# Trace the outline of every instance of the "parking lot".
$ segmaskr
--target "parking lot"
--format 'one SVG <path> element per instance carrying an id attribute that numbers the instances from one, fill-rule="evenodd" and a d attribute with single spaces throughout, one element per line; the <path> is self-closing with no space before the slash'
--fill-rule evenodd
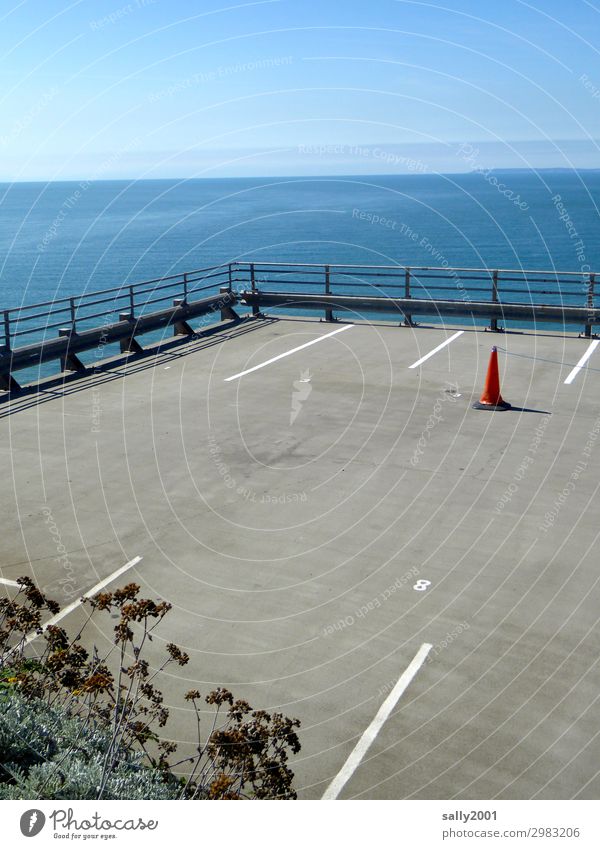
<path id="1" fill-rule="evenodd" d="M 190 664 L 164 681 L 174 735 L 183 743 L 194 738 L 193 716 L 182 696 L 187 689 L 226 686 L 253 705 L 300 718 L 302 751 L 292 762 L 299 798 L 597 798 L 600 791 L 600 727 L 597 720 L 599 639 L 598 513 L 600 406 L 600 352 L 595 341 L 545 331 L 496 334 L 461 326 L 402 326 L 286 317 L 245 321 L 165 348 L 155 356 L 107 363 L 82 378 L 1 404 L 3 581 L 28 574 L 64 606 L 99 584 L 115 587 L 134 579 L 149 596 L 167 599 L 174 607 L 151 647 L 157 658 L 171 640 L 190 654 Z M 502 393 L 513 409 L 498 413 L 471 409 L 481 393 L 492 345 L 498 345 Z M 93 632 L 98 645 L 109 645 L 111 622 Z M 77 605 L 62 622 L 77 625 L 83 614 Z M 116 569 L 142 557 L 113 579 Z"/>

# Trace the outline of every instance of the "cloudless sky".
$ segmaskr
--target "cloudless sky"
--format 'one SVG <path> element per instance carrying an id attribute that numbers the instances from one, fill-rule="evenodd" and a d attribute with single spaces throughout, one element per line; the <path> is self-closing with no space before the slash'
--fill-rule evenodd
<path id="1" fill-rule="evenodd" d="M 585 0 L 502 0 L 432 0 L 269 0 L 246 3 L 173 0 L 14 0 L 0 0 L 0 180 L 13 180 L 367 173 L 401 173 L 413 170 L 463 171 L 478 167 L 599 167 L 600 125 L 600 8 Z"/>

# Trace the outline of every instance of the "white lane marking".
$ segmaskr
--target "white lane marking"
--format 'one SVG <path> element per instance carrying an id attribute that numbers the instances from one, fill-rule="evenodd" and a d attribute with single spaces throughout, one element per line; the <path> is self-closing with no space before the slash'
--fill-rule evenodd
<path id="1" fill-rule="evenodd" d="M 465 332 L 463 331 L 458 331 L 435 348 L 417 361 L 408 367 L 412 369 L 417 367 L 441 350 Z"/>
<path id="2" fill-rule="evenodd" d="M 564 381 L 565 384 L 571 384 L 584 365 L 591 356 L 597 346 L 600 344 L 600 340 L 593 340 L 588 349 L 575 366 Z"/>
<path id="3" fill-rule="evenodd" d="M 1 584 L 13 587 L 19 587 L 19 584 L 16 582 L 8 579 L 0 578 L 0 584 Z"/>
<path id="4" fill-rule="evenodd" d="M 306 343 L 274 357 L 246 370 L 224 379 L 226 382 L 231 381 L 244 376 L 276 361 L 295 353 L 300 350 L 304 349 L 336 334 L 354 327 L 352 324 L 347 324 L 331 332 L 318 337 Z"/>
<path id="5" fill-rule="evenodd" d="M 100 592 L 103 588 L 142 560 L 142 556 L 137 556 L 97 584 L 83 595 L 91 597 Z M 43 630 L 49 626 L 54 625 L 78 607 L 81 603 L 81 597 L 70 604 L 42 625 Z M 26 640 L 24 645 L 27 645 L 37 638 L 40 634 L 32 634 Z"/>
<path id="6" fill-rule="evenodd" d="M 352 752 L 339 772 L 324 793 L 322 799 L 332 800 L 337 798 L 345 785 L 351 777 L 360 763 L 399 700 L 424 662 L 429 652 L 432 648 L 432 644 L 423 643 L 410 664 L 401 676 L 391 692 L 382 704 L 377 714 L 365 731 Z"/>

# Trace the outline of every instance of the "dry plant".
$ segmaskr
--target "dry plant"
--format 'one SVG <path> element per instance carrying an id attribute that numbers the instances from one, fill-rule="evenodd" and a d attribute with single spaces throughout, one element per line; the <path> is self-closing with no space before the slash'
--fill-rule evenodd
<path id="1" fill-rule="evenodd" d="M 25 699 L 38 713 L 43 706 L 54 717 L 65 717 L 74 722 L 68 727 L 71 738 L 59 753 L 53 751 L 51 768 L 36 774 L 34 788 L 38 798 L 51 788 L 56 792 L 56 777 L 73 765 L 73 753 L 84 752 L 87 739 L 102 736 L 101 758 L 95 757 L 94 794 L 85 798 L 114 798 L 114 777 L 126 762 L 135 770 L 150 769 L 153 781 L 158 775 L 162 782 L 160 797 L 187 799 L 294 799 L 293 774 L 288 765 L 289 754 L 299 752 L 298 720 L 252 708 L 245 700 L 236 700 L 228 690 L 220 687 L 203 697 L 194 689 L 184 696 L 195 712 L 198 737 L 195 755 L 171 763 L 178 747 L 162 733 L 170 715 L 155 681 L 170 663 L 185 666 L 190 658 L 173 643 L 166 644 L 167 654 L 160 666 L 153 669 L 143 655 L 153 633 L 172 607 L 168 602 L 139 598 L 140 587 L 132 582 L 122 588 L 82 599 L 87 615 L 84 625 L 73 639 L 63 627 L 41 625 L 44 612 L 59 613 L 59 605 L 42 594 L 29 577 L 18 579 L 19 590 L 13 599 L 0 599 L 0 709 L 7 697 Z M 114 628 L 114 643 L 103 656 L 95 646 L 90 653 L 82 644 L 82 635 L 92 618 L 105 612 L 118 618 Z M 30 791 L 27 767 L 37 763 L 30 739 L 25 752 L 9 762 L 0 778 L 12 786 L 11 793 Z M 211 706 L 214 712 L 209 730 L 203 734 L 203 702 Z M 10 716 L 10 710 L 0 711 L 0 756 L 7 757 L 2 751 L 2 718 Z M 186 777 L 176 777 L 173 770 L 186 765 Z"/>

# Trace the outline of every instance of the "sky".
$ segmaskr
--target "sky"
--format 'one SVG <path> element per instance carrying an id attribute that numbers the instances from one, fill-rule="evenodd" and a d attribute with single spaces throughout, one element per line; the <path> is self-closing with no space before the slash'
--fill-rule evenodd
<path id="1" fill-rule="evenodd" d="M 0 181 L 17 181 L 461 172 L 487 168 L 600 167 L 600 6 L 587 1 L 523 0 L 432 0 L 262 0 L 234 3 L 181 0 L 0 0 Z"/>

